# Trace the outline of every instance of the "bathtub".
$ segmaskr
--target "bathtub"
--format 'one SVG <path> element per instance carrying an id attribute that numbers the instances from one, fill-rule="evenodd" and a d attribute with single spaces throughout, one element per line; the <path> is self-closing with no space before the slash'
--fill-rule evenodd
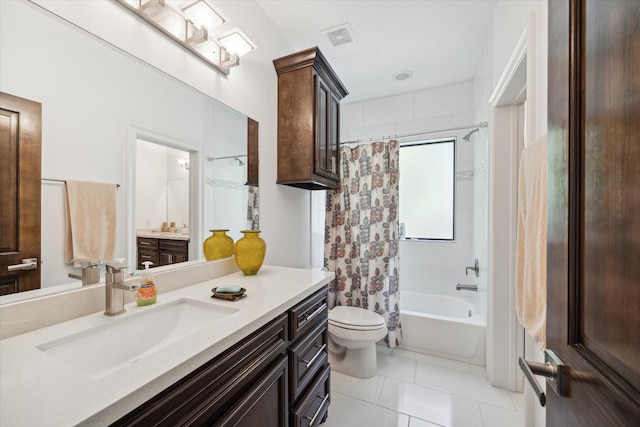
<path id="1" fill-rule="evenodd" d="M 403 340 L 398 348 L 436 356 L 481 366 L 485 366 L 485 338 L 486 324 L 483 318 L 477 315 L 471 299 L 406 291 L 402 291 L 400 295 L 400 318 L 402 329 Z"/>

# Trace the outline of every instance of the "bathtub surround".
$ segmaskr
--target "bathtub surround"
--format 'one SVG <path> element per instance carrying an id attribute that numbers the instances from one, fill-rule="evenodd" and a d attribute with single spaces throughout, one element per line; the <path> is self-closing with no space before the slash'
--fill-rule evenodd
<path id="1" fill-rule="evenodd" d="M 398 197 L 398 173 L 399 143 L 393 140 L 386 142 L 377 142 L 350 147 L 345 145 L 341 146 L 341 189 L 328 192 L 325 221 L 325 268 L 336 272 L 336 277 L 329 286 L 329 308 L 339 305 L 362 307 L 382 315 L 387 324 L 388 333 L 385 340 L 390 347 L 397 347 L 403 339 L 399 316 L 399 283 L 398 248 L 399 238 Z"/>
<path id="2" fill-rule="evenodd" d="M 531 144 L 527 145 L 523 151 L 520 163 L 519 174 L 518 205 L 518 232 L 516 276 L 516 306 L 518 319 L 529 335 L 534 338 L 539 349 L 543 351 L 546 346 L 546 308 L 547 226 L 547 156 L 546 135 L 543 135 Z"/>

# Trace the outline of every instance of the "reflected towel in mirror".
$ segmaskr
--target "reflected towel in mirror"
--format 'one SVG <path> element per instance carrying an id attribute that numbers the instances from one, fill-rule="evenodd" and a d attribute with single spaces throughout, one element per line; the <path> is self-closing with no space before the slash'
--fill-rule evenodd
<path id="1" fill-rule="evenodd" d="M 112 260 L 114 255 L 116 230 L 116 184 L 76 181 L 67 181 L 66 182 L 66 236 L 65 259 L 67 263 L 84 259 L 98 259 L 102 261 Z"/>

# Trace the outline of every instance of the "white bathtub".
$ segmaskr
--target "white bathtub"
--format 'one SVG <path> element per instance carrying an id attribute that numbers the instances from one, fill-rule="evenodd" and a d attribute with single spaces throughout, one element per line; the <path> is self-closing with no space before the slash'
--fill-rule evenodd
<path id="1" fill-rule="evenodd" d="M 476 310 L 470 299 L 460 298 L 441 295 L 402 291 L 400 295 L 400 319 L 402 327 L 403 340 L 399 348 L 473 364 L 485 366 L 485 335 L 486 327 L 485 320 L 477 315 Z"/>

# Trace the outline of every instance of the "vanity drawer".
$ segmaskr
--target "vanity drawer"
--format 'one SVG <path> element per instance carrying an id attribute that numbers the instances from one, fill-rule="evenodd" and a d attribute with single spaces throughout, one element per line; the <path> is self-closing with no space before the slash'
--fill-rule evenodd
<path id="1" fill-rule="evenodd" d="M 139 249 L 158 249 L 158 239 L 152 238 L 137 237 L 137 245 Z"/>
<path id="2" fill-rule="evenodd" d="M 159 249 L 177 252 L 188 252 L 188 240 L 182 240 L 160 239 L 159 242 Z"/>
<path id="3" fill-rule="evenodd" d="M 300 402 L 292 412 L 291 417 L 291 427 L 314 427 L 319 425 L 326 418 L 330 401 L 330 365 L 327 364 L 315 380 L 307 392 L 303 397 Z"/>
<path id="4" fill-rule="evenodd" d="M 320 322 L 326 323 L 328 311 L 327 308 L 327 296 L 328 288 L 326 286 L 296 306 L 289 310 L 290 336 L 292 341 L 295 341 L 297 337 L 301 336 L 311 330 L 314 326 Z"/>
<path id="5" fill-rule="evenodd" d="M 138 269 L 143 269 L 145 268 L 142 262 L 149 261 L 153 263 L 150 267 L 151 269 L 155 266 L 159 265 L 158 251 L 154 249 L 139 248 L 138 249 Z"/>
<path id="6" fill-rule="evenodd" d="M 290 347 L 289 352 L 289 370 L 290 392 L 291 403 L 297 401 L 314 377 L 327 363 L 327 331 L 326 322 L 321 322 L 309 334 Z"/>
<path id="7" fill-rule="evenodd" d="M 113 424 L 119 426 L 173 426 L 194 423 L 201 426 L 200 421 L 207 420 L 204 424 L 211 425 L 214 421 L 218 421 L 234 407 L 243 395 L 250 393 L 261 375 L 282 363 L 288 341 L 287 332 L 287 316 L 283 314 L 236 345 L 210 361 L 134 410 Z M 282 375 L 286 376 L 286 369 Z"/>

